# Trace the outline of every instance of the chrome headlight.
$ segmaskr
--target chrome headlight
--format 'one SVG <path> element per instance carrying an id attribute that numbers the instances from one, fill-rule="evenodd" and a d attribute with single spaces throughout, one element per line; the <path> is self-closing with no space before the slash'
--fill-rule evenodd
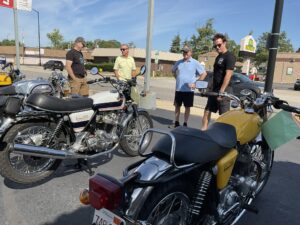
<path id="1" fill-rule="evenodd" d="M 42 85 L 38 85 L 32 89 L 31 94 L 36 93 L 44 93 L 51 94 L 53 91 L 52 87 L 50 85 L 44 84 L 40 84 Z"/>

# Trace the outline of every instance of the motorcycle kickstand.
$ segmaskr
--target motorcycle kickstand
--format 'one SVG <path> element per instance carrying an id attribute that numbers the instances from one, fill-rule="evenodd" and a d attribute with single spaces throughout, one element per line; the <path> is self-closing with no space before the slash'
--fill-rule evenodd
<path id="1" fill-rule="evenodd" d="M 73 166 L 77 169 L 81 170 L 84 165 L 87 169 L 87 173 L 88 172 L 90 176 L 94 175 L 95 172 L 92 169 L 87 159 L 83 159 L 79 158 L 78 160 L 77 158 L 77 163 Z"/>

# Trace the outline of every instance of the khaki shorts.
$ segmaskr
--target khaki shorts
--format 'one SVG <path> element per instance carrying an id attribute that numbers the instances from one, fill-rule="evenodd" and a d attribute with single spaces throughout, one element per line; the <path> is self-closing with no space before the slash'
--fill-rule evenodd
<path id="1" fill-rule="evenodd" d="M 89 87 L 87 83 L 87 79 L 85 78 L 77 78 L 79 79 L 75 81 L 71 79 L 69 81 L 71 90 L 71 94 L 79 94 L 83 96 L 88 96 L 89 94 Z"/>

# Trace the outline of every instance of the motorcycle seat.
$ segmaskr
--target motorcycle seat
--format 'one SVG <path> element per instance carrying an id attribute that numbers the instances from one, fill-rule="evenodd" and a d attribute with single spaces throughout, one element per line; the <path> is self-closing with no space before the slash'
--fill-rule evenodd
<path id="1" fill-rule="evenodd" d="M 15 88 L 15 86 L 11 85 L 10 86 L 2 87 L 0 87 L 0 95 L 15 95 L 17 94 Z"/>
<path id="2" fill-rule="evenodd" d="M 176 142 L 175 151 L 175 161 L 179 163 L 193 163 L 204 164 L 209 162 L 216 161 L 223 157 L 228 151 L 236 146 L 237 142 L 236 131 L 234 126 L 222 123 L 216 122 L 210 126 L 208 130 L 204 131 L 197 129 L 180 126 L 172 130 L 171 132 L 175 137 Z M 163 156 L 170 157 L 171 152 L 171 148 L 172 142 L 170 136 L 164 136 L 153 146 L 152 150 L 154 154 Z"/>
<path id="3" fill-rule="evenodd" d="M 89 98 L 84 97 L 80 98 L 62 99 L 55 97 L 39 93 L 36 93 L 29 96 L 26 101 L 26 105 L 28 105 L 38 109 L 50 112 L 61 113 L 69 113 L 87 110 L 92 108 L 93 104 L 93 100 Z"/>

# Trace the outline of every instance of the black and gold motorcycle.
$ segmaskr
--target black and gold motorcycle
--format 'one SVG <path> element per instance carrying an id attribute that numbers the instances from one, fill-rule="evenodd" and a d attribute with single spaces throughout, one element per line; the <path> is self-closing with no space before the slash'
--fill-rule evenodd
<path id="1" fill-rule="evenodd" d="M 82 192 L 80 198 L 83 203 L 92 205 L 95 209 L 93 225 L 106 224 L 165 225 L 192 225 L 203 224 L 207 225 L 218 224 L 227 225 L 236 223 L 246 211 L 255 212 L 259 211 L 251 203 L 263 189 L 267 182 L 272 169 L 274 153 L 266 140 L 262 131 L 262 125 L 268 121 L 268 109 L 272 106 L 299 113 L 300 109 L 292 107 L 270 94 L 262 94 L 260 98 L 254 99 L 249 91 L 245 90 L 241 99 L 227 93 L 220 93 L 208 92 L 201 95 L 206 96 L 220 96 L 230 98 L 239 103 L 240 108 L 229 111 L 218 118 L 206 131 L 185 127 L 179 127 L 169 132 L 156 129 L 149 129 L 144 134 L 155 132 L 164 135 L 153 147 L 151 153 L 146 155 L 141 152 L 143 159 L 129 166 L 124 172 L 124 177 L 118 180 L 106 175 L 98 174 L 89 180 L 89 189 Z M 140 145 L 144 142 L 142 138 Z"/>

